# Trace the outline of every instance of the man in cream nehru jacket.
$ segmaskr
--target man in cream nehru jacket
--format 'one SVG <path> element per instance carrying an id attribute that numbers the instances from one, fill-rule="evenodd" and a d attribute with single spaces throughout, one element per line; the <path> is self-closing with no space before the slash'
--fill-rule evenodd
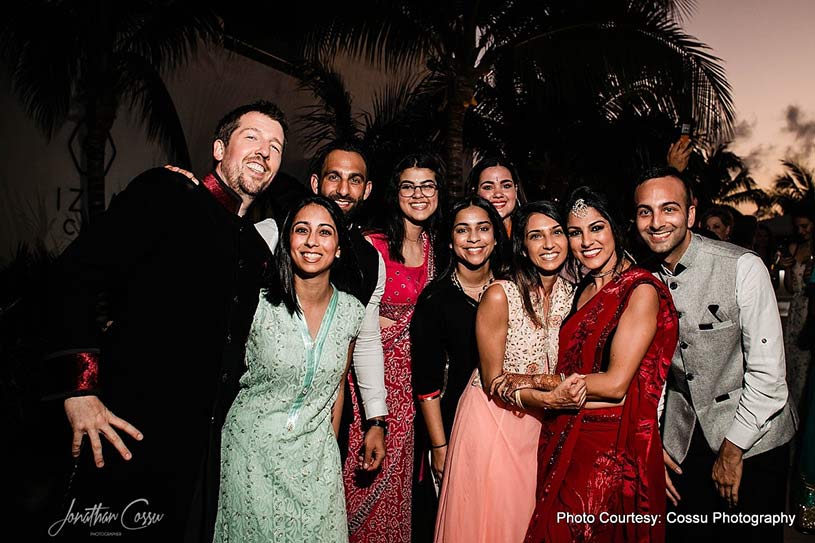
<path id="1" fill-rule="evenodd" d="M 789 455 L 788 444 L 795 432 L 797 422 L 788 402 L 782 332 L 774 291 L 767 270 L 757 255 L 733 244 L 710 240 L 690 231 L 696 219 L 690 190 L 676 170 L 669 168 L 649 172 L 640 179 L 634 194 L 637 228 L 644 242 L 661 261 L 656 272 L 670 288 L 680 319 L 679 340 L 666 387 L 663 430 L 663 440 L 668 496 L 674 507 L 669 509 L 667 532 L 669 541 L 710 540 L 715 537 L 738 538 L 739 543 L 750 541 L 783 541 L 783 523 L 752 522 L 748 514 L 781 514 L 785 509 L 785 495 Z M 690 523 L 671 522 L 678 514 L 697 514 Z"/>

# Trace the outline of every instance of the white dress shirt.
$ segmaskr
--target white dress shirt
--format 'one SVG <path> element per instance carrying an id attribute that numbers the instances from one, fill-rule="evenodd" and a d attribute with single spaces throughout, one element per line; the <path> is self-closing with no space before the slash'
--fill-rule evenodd
<path id="1" fill-rule="evenodd" d="M 742 346 L 746 363 L 742 392 L 734 421 L 726 435 L 727 439 L 744 450 L 750 449 L 769 429 L 767 423 L 770 418 L 784 408 L 788 395 L 783 334 L 774 291 L 767 269 L 759 257 L 751 253 L 746 253 L 737 260 L 736 273 L 736 298 L 740 311 L 740 324 L 742 332 Z"/>

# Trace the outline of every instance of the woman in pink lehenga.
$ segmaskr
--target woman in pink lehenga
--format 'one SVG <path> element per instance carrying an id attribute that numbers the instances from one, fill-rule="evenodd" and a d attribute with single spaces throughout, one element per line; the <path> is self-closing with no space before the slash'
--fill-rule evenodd
<path id="1" fill-rule="evenodd" d="M 416 411 L 413 395 L 409 327 L 418 296 L 433 277 L 440 248 L 435 246 L 437 230 L 446 201 L 443 164 L 434 155 L 418 153 L 406 156 L 397 166 L 384 195 L 390 211 L 384 231 L 366 236 L 381 254 L 386 266 L 386 285 L 380 308 L 383 350 L 385 358 L 385 381 L 388 406 L 386 444 L 386 456 L 379 472 L 359 471 L 355 452 L 362 448 L 362 432 L 352 432 L 349 438 L 349 453 L 344 466 L 344 476 L 350 541 L 362 543 L 409 543 L 411 539 L 411 513 L 414 466 L 414 423 Z M 355 425 L 363 419 L 356 399 L 355 383 L 351 381 Z"/>
<path id="2" fill-rule="evenodd" d="M 526 401 L 551 408 L 577 408 L 585 398 L 585 384 L 580 376 L 553 375 L 558 356 L 558 330 L 571 305 L 575 287 L 558 275 L 568 257 L 568 244 L 560 212 L 553 203 L 535 202 L 523 207 L 518 214 L 512 236 L 515 267 L 512 280 L 496 281 L 483 295 L 476 317 L 476 335 L 481 362 L 459 402 L 446 460 L 435 534 L 435 542 L 521 542 L 535 506 L 535 486 L 537 470 L 537 447 L 541 424 L 538 411 L 511 406 L 488 394 L 490 383 L 504 372 L 525 375 L 533 385 L 552 391 L 524 390 Z"/>

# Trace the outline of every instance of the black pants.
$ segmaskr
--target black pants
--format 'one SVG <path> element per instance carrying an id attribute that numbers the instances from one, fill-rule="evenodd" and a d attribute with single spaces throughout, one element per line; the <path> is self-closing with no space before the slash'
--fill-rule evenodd
<path id="1" fill-rule="evenodd" d="M 707 522 L 667 523 L 667 542 L 672 543 L 691 541 L 712 541 L 717 539 L 722 543 L 770 543 L 783 541 L 783 523 L 777 525 L 741 523 L 732 524 L 714 521 L 713 512 L 756 514 L 778 514 L 785 511 L 785 502 L 789 449 L 787 444 L 744 460 L 742 477 L 738 495 L 738 507 L 731 509 L 717 491 L 710 475 L 718 453 L 711 451 L 697 423 L 688 454 L 681 466 L 683 475 L 672 473 L 671 478 L 681 497 L 678 508 L 668 504 L 668 511 L 681 515 L 690 514 L 707 515 Z"/>

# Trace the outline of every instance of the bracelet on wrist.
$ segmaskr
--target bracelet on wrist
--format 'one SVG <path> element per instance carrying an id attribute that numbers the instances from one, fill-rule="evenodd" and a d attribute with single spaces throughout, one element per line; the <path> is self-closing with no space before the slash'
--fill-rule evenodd
<path id="1" fill-rule="evenodd" d="M 383 419 L 369 419 L 366 424 L 366 431 L 375 426 L 382 428 L 385 435 L 387 435 L 388 423 Z"/>
<path id="2" fill-rule="evenodd" d="M 445 443 L 438 445 L 430 445 L 430 448 L 433 449 L 437 449 L 442 448 L 447 446 L 448 445 L 445 441 Z"/>

